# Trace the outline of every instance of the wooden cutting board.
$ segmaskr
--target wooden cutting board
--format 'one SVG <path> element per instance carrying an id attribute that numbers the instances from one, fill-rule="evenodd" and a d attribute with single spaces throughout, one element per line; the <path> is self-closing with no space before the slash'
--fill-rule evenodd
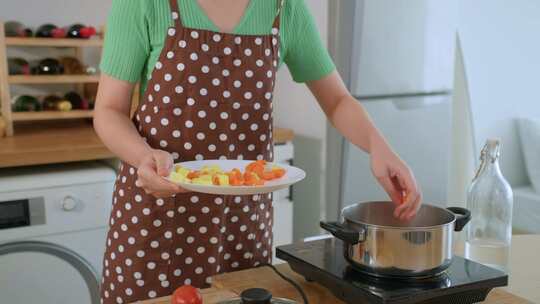
<path id="1" fill-rule="evenodd" d="M 202 290 L 204 304 L 216 304 L 217 302 L 235 297 L 244 290 L 250 288 L 259 287 L 267 289 L 276 297 L 280 297 L 295 300 L 302 304 L 301 298 L 295 288 L 278 276 L 268 267 L 259 268 L 224 274 L 213 277 L 213 281 L 212 288 Z M 276 267 L 284 274 L 299 283 L 306 293 L 308 297 L 310 304 L 346 304 L 339 300 L 327 289 L 316 283 L 312 283 L 306 282 L 304 278 L 293 272 L 287 264 L 283 264 Z M 534 304 L 527 300 L 511 294 L 501 289 L 495 289 L 489 294 L 487 299 L 483 304 Z M 170 297 L 164 297 L 162 298 L 141 302 L 144 304 L 170 304 Z"/>

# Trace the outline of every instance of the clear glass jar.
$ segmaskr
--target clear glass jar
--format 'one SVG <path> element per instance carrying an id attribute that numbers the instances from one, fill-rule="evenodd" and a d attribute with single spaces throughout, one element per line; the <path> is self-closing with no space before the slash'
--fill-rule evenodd
<path id="1" fill-rule="evenodd" d="M 495 268 L 508 272 L 508 259 L 512 233 L 513 192 L 510 186 L 502 174 L 499 167 L 500 141 L 496 139 L 488 139 L 481 152 L 480 165 L 468 191 L 467 200 L 467 206 L 473 216 L 468 226 L 465 248 L 465 256 L 470 259 Z"/>

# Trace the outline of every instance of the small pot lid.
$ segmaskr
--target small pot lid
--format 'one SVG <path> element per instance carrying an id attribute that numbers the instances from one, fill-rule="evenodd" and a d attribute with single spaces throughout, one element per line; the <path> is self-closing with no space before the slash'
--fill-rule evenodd
<path id="1" fill-rule="evenodd" d="M 220 304 L 274 304 L 272 303 L 279 304 L 296 304 L 295 301 L 279 298 L 273 298 L 272 295 L 268 290 L 260 288 L 252 288 L 243 291 L 240 295 L 240 297 L 217 303 Z"/>

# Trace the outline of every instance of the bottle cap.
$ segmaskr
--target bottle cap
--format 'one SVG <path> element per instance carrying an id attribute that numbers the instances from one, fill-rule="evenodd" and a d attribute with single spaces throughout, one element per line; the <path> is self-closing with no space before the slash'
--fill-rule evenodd
<path id="1" fill-rule="evenodd" d="M 487 139 L 485 144 L 481 152 L 481 158 L 488 156 L 493 160 L 497 159 L 500 155 L 500 149 L 501 143 L 500 139 L 496 138 L 490 138 L 488 139 Z"/>

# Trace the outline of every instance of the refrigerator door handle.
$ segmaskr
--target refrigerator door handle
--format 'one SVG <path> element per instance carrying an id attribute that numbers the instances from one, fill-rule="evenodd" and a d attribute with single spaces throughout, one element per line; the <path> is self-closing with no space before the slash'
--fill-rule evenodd
<path id="1" fill-rule="evenodd" d="M 408 97 L 396 99 L 393 99 L 392 102 L 395 108 L 402 111 L 413 110 L 428 107 L 445 103 L 450 102 L 451 98 L 447 95 L 437 95 L 439 96 L 424 97 L 416 98 L 412 97 Z"/>
<path id="2" fill-rule="evenodd" d="M 408 94 L 397 95 L 387 96 L 379 96 L 370 98 L 360 97 L 356 97 L 360 102 L 365 103 L 371 103 L 385 101 L 391 101 L 395 108 L 402 111 L 419 109 L 450 102 L 451 100 L 451 94 L 447 92 L 442 93 L 430 93 Z"/>

